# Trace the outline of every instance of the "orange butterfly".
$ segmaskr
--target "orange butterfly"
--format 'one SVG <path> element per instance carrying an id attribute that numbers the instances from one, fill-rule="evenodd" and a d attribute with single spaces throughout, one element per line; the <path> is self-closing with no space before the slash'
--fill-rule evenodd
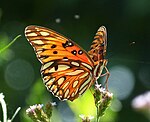
<path id="1" fill-rule="evenodd" d="M 90 51 L 88 53 L 73 41 L 50 29 L 44 27 L 38 26 L 31 26 L 33 25 L 26 27 L 25 31 L 25 35 L 27 39 L 35 50 L 38 60 L 42 63 L 41 72 L 43 80 L 44 83 L 48 90 L 51 92 L 61 100 L 68 100 L 72 101 L 77 98 L 80 94 L 81 96 L 95 81 L 97 84 L 97 79 L 101 76 L 107 75 L 106 82 L 107 83 L 109 73 L 106 67 L 107 61 L 104 57 L 106 52 L 107 40 L 107 35 L 106 28 L 103 26 L 100 27 L 97 32 L 92 43 Z M 102 72 L 104 68 L 105 68 L 107 72 L 106 73 L 102 75 Z M 107 89 L 107 84 L 106 86 Z"/>

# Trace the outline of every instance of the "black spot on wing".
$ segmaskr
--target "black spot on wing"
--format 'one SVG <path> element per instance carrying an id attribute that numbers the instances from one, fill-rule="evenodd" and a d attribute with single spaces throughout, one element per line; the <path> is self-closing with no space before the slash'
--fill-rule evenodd
<path id="1" fill-rule="evenodd" d="M 64 48 L 69 47 L 75 46 L 74 45 L 71 41 L 67 41 L 64 43 L 62 43 L 62 45 Z"/>
<path id="2" fill-rule="evenodd" d="M 56 45 L 54 44 L 50 47 L 52 48 L 56 48 Z"/>
<path id="3" fill-rule="evenodd" d="M 53 54 L 57 54 L 58 52 L 57 51 L 53 51 Z"/>
<path id="4" fill-rule="evenodd" d="M 84 53 L 82 52 L 84 51 L 80 50 L 78 52 L 79 55 L 82 55 Z"/>
<path id="5" fill-rule="evenodd" d="M 77 52 L 78 51 L 74 50 L 70 52 L 74 55 L 78 54 L 77 53 Z"/>

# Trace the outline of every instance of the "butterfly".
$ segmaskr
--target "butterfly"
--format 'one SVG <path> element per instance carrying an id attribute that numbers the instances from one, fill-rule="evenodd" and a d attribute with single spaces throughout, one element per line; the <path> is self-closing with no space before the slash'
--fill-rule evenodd
<path id="1" fill-rule="evenodd" d="M 87 52 L 83 49 L 80 46 L 70 39 L 60 34 L 59 33 L 47 28 L 39 26 L 30 25 L 25 28 L 25 35 L 27 39 L 34 49 L 35 52 L 38 59 L 41 63 L 42 64 L 41 71 L 42 78 L 45 85 L 50 92 L 61 100 L 68 100 L 72 101 L 74 100 L 84 93 L 90 86 L 96 82 L 97 84 L 97 79 L 101 76 L 107 75 L 106 82 L 107 82 L 109 75 L 109 73 L 106 67 L 107 63 L 107 60 L 103 58 L 106 54 L 107 40 L 107 35 L 106 28 L 103 26 L 100 27 L 97 32 L 94 38 L 94 41 L 92 42 L 90 50 Z M 104 68 L 106 69 L 106 73 L 102 75 L 102 72 Z"/>

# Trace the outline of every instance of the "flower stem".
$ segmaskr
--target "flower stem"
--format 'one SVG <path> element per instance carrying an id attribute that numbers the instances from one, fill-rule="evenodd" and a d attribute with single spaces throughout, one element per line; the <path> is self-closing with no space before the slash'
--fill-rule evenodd
<path id="1" fill-rule="evenodd" d="M 97 109 L 97 122 L 99 122 L 99 118 L 98 113 L 99 113 L 98 106 Z"/>
<path id="2" fill-rule="evenodd" d="M 12 122 L 13 120 L 17 114 L 21 109 L 21 107 L 18 107 L 11 119 Z"/>
<path id="3" fill-rule="evenodd" d="M 7 111 L 6 104 L 4 100 L 4 96 L 3 93 L 0 93 L 0 102 L 2 106 L 3 114 L 3 122 L 7 122 Z"/>

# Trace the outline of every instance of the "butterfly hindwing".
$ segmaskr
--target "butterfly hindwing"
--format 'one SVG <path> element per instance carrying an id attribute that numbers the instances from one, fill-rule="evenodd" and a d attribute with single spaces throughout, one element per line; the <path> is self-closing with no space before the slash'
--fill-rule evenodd
<path id="1" fill-rule="evenodd" d="M 72 101 L 80 95 L 91 85 L 93 77 L 90 71 L 90 69 L 86 68 L 82 63 L 78 61 L 78 62 L 74 60 L 70 60 L 66 61 L 61 60 L 57 62 L 59 63 L 51 62 L 50 66 L 45 69 L 44 66 L 42 66 L 41 71 L 43 78 L 43 80 L 48 90 L 52 92 L 55 96 L 58 96 L 61 100 L 66 99 L 68 99 Z"/>

